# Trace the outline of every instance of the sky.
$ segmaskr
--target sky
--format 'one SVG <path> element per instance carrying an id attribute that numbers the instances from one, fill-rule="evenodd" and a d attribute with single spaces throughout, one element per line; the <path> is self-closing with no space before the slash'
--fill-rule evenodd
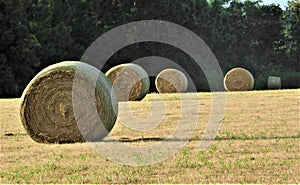
<path id="1" fill-rule="evenodd" d="M 274 3 L 275 4 L 279 4 L 281 8 L 285 8 L 287 5 L 288 0 L 262 0 L 264 5 L 265 3 L 266 5 Z"/>
<path id="2" fill-rule="evenodd" d="M 288 0 L 262 0 L 262 4 L 269 5 L 269 4 L 273 4 L 274 2 L 275 5 L 279 4 L 282 9 L 283 9 L 284 11 L 287 6 Z M 254 1 L 256 0 L 251 0 Z M 298 0 L 299 1 L 300 3 L 300 0 Z M 242 1 L 244 0 L 240 0 Z"/>

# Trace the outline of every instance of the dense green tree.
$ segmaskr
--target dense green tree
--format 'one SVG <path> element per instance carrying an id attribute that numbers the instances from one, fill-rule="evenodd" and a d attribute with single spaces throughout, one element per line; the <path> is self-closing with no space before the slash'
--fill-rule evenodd
<path id="1" fill-rule="evenodd" d="M 72 12 L 73 14 L 69 1 L 51 0 L 46 0 L 42 1 L 38 0 L 33 0 L 32 2 L 27 4 L 26 11 L 28 18 L 29 24 L 29 28 L 30 32 L 34 38 L 35 43 L 38 47 L 37 54 L 39 60 L 36 65 L 43 67 L 56 62 L 64 60 L 70 60 L 75 57 L 71 55 L 73 54 L 73 40 L 71 37 L 70 33 L 72 29 L 70 25 L 73 17 Z"/>
<path id="2" fill-rule="evenodd" d="M 277 41 L 281 39 L 281 29 L 282 31 L 281 22 L 281 17 L 282 11 L 279 7 L 275 5 L 271 5 L 267 6 L 263 5 L 262 6 L 257 3 L 254 3 L 250 1 L 245 1 L 240 10 L 242 14 L 240 18 L 242 21 L 243 30 L 238 32 L 239 38 L 237 44 L 237 51 L 239 55 L 239 60 L 242 61 L 243 65 L 251 70 L 256 75 L 260 73 L 268 68 L 273 66 L 276 61 L 276 56 L 274 53 L 274 45 Z M 242 52 L 238 51 L 241 47 Z"/>
<path id="3" fill-rule="evenodd" d="M 189 29 L 201 37 L 213 51 L 225 73 L 230 69 L 238 66 L 247 68 L 254 74 L 256 81 L 255 89 L 266 89 L 266 78 L 270 75 L 281 76 L 284 82 L 284 88 L 299 88 L 300 80 L 299 70 L 300 66 L 300 3 L 295 0 L 289 2 L 287 10 L 282 10 L 278 5 L 262 5 L 260 1 L 218 0 L 154 0 L 150 1 L 140 0 L 15 0 L 9 1 L 0 0 L 1 46 L 0 51 L 0 97 L 13 97 L 20 96 L 26 85 L 37 72 L 48 65 L 65 60 L 79 60 L 87 47 L 96 39 L 104 33 L 120 25 L 134 21 L 154 19 L 168 21 L 181 25 Z M 117 64 L 132 61 L 140 57 L 156 55 L 171 59 L 186 70 L 191 76 L 199 91 L 209 90 L 205 77 L 200 68 L 195 65 L 190 57 L 178 49 L 165 44 L 148 42 L 149 43 L 137 43 L 124 48 L 115 54 L 108 62 L 102 70 L 105 71 Z"/>
<path id="4" fill-rule="evenodd" d="M 37 46 L 35 42 L 35 37 L 30 33 L 28 25 L 28 16 L 24 8 L 27 1 L 23 0 L 18 0 L 8 1 L 0 0 L 0 7 L 1 34 L 0 43 L 1 41 L 0 49 L 1 53 L 0 58 L 0 67 L 1 79 L 0 83 L 1 87 L 0 92 L 0 96 L 12 97 L 20 94 L 28 82 L 32 77 L 36 71 L 34 67 L 35 62 L 38 60 L 36 53 Z"/>
<path id="5" fill-rule="evenodd" d="M 299 72 L 300 72 L 300 3 L 295 1 L 289 1 L 287 10 L 284 14 L 283 18 L 284 24 L 283 23 L 285 37 L 284 38 L 285 44 L 282 49 L 285 49 L 286 53 L 286 58 L 288 58 L 282 65 L 285 65 L 286 62 L 289 62 L 288 66 L 295 69 Z"/>

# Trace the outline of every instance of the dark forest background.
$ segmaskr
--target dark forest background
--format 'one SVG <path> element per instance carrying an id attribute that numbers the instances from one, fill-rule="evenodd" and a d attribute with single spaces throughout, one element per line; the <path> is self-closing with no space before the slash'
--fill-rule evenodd
<path id="1" fill-rule="evenodd" d="M 132 21 L 153 19 L 168 21 L 184 26 L 199 35 L 208 45 L 214 53 L 218 60 L 224 73 L 234 67 L 245 67 L 255 76 L 255 89 L 267 89 L 267 77 L 271 75 L 280 76 L 282 80 L 282 88 L 300 88 L 300 4 L 295 1 L 289 1 L 287 9 L 283 10 L 277 5 L 263 5 L 257 1 L 212 0 L 208 1 L 204 0 L 0 0 L 1 41 L 0 50 L 0 97 L 19 97 L 30 80 L 42 69 L 51 64 L 67 60 L 79 60 L 89 45 L 99 36 L 113 28 Z M 185 68 L 191 76 L 195 83 L 198 91 L 209 91 L 205 76 L 198 69 L 186 67 L 191 59 L 176 48 L 158 43 L 140 43 L 126 47 L 114 55 L 103 69 L 104 72 L 114 65 L 135 60 L 141 57 L 155 55 L 169 58 Z"/>

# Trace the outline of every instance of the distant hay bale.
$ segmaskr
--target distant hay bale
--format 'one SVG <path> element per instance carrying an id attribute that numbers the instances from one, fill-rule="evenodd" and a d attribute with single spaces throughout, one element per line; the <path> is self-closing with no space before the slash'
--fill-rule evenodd
<path id="1" fill-rule="evenodd" d="M 227 91 L 248 91 L 253 89 L 254 83 L 254 79 L 251 73 L 247 70 L 243 68 L 233 68 L 235 69 L 231 69 L 225 76 L 224 81 L 224 86 Z"/>
<path id="2" fill-rule="evenodd" d="M 281 78 L 279 77 L 273 76 L 269 76 L 268 79 L 268 88 L 271 89 L 280 89 L 281 87 Z"/>
<path id="3" fill-rule="evenodd" d="M 149 90 L 150 85 L 150 81 L 149 77 L 147 73 L 143 68 L 138 65 L 131 63 L 127 63 L 125 64 L 121 64 L 112 68 L 105 73 L 105 74 L 111 82 L 117 94 L 119 102 L 120 101 L 137 101 L 142 99 L 145 97 Z"/>
<path id="4" fill-rule="evenodd" d="M 108 134 L 115 124 L 117 107 L 117 99 L 111 84 L 104 74 L 93 67 L 85 63 L 69 61 L 70 62 L 63 62 L 52 65 L 44 69 L 33 78 L 27 86 L 23 93 L 21 98 L 20 111 L 21 120 L 25 129 L 31 138 L 36 141 L 42 143 L 65 143 L 82 142 L 87 140 L 92 141 L 96 141 L 100 140 Z M 80 107 L 82 111 L 75 113 L 85 124 L 84 129 L 80 129 L 76 121 L 73 110 L 74 106 Z M 89 98 L 94 98 L 95 106 L 93 108 L 97 110 L 96 116 L 92 111 L 85 109 L 87 103 Z M 73 83 L 75 75 L 78 81 L 75 90 L 81 97 L 73 101 Z M 92 80 L 91 74 L 87 73 L 86 70 L 94 72 L 92 74 L 99 74 L 95 84 Z M 93 97 L 87 96 L 87 91 L 96 96 Z M 85 70 L 79 70 L 84 68 Z"/>
<path id="5" fill-rule="evenodd" d="M 159 73 L 156 78 L 155 81 L 156 88 L 159 93 L 179 93 L 184 92 L 186 91 L 188 86 L 188 82 L 187 78 L 184 73 L 176 69 L 165 69 Z"/>

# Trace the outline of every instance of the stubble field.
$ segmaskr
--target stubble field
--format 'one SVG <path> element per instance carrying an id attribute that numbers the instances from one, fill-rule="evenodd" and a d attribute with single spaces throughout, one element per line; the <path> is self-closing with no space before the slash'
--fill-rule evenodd
<path id="1" fill-rule="evenodd" d="M 188 101 L 197 101 L 200 108 L 200 117 L 197 121 L 197 126 L 193 135 L 182 149 L 162 162 L 145 166 L 130 166 L 114 162 L 104 158 L 92 149 L 88 143 L 62 144 L 40 144 L 33 141 L 26 133 L 20 120 L 18 111 L 19 99 L 0 99 L 0 129 L 1 160 L 0 183 L 7 183 L 300 183 L 300 122 L 300 89 L 295 90 L 235 92 L 226 94 L 226 110 L 221 129 L 216 138 L 206 150 L 200 152 L 199 148 L 203 132 L 209 120 L 211 107 L 211 93 L 198 93 L 197 98 Z M 162 142 L 168 135 L 172 134 L 181 118 L 181 101 L 179 95 L 173 94 L 150 94 L 142 101 L 129 103 L 130 110 L 139 120 L 147 119 L 151 114 L 149 106 L 163 101 L 165 106 L 162 123 L 150 131 L 137 131 L 126 127 L 119 118 L 110 135 L 125 144 L 139 147 L 151 145 Z M 194 107 L 190 106 L 188 113 L 192 118 L 195 113 Z M 120 104 L 120 113 L 123 118 L 129 113 L 121 110 L 124 105 Z M 185 117 L 184 122 L 190 122 Z M 189 93 L 183 96 L 188 97 Z"/>

